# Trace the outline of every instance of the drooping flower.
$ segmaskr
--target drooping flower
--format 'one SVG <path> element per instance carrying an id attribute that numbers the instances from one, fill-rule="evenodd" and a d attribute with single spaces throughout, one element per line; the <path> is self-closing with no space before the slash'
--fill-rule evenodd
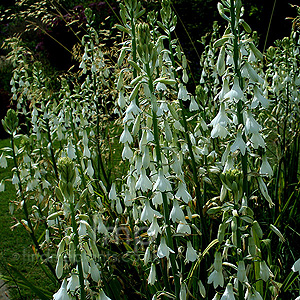
<path id="1" fill-rule="evenodd" d="M 167 246 L 166 242 L 165 237 L 162 237 L 160 243 L 160 244 L 157 251 L 157 255 L 160 259 L 161 258 L 167 257 L 168 260 L 170 253 L 174 253 L 174 252 L 171 248 Z"/>
<path id="2" fill-rule="evenodd" d="M 64 279 L 60 288 L 53 296 L 54 300 L 71 300 L 71 297 L 68 295 L 67 290 L 67 281 L 68 280 Z"/>
<path id="3" fill-rule="evenodd" d="M 218 124 L 219 124 L 224 127 L 228 126 L 227 125 L 230 121 L 228 117 L 227 116 L 225 109 L 225 104 L 223 103 L 221 103 L 219 111 L 215 118 L 213 119 L 209 125 L 214 127 Z"/>
<path id="4" fill-rule="evenodd" d="M 233 85 L 230 91 L 224 95 L 225 100 L 227 98 L 228 98 L 232 101 L 234 101 L 238 102 L 240 100 L 244 100 L 244 94 L 240 87 L 238 78 L 236 77 L 235 76 Z"/>
<path id="5" fill-rule="evenodd" d="M 192 246 L 191 242 L 189 240 L 187 243 L 186 258 L 186 260 L 188 261 L 195 262 L 193 261 L 197 260 L 198 256 L 196 251 Z"/>
<path id="6" fill-rule="evenodd" d="M 184 222 L 179 222 L 178 227 L 177 225 L 176 233 L 179 234 L 191 234 L 191 229 L 187 222 L 184 219 Z"/>
<path id="7" fill-rule="evenodd" d="M 128 126 L 126 125 L 124 125 L 124 130 L 121 135 L 120 138 L 120 142 L 124 144 L 127 142 L 127 143 L 131 144 L 133 141 L 133 139 L 128 129 Z"/>
<path id="8" fill-rule="evenodd" d="M 215 289 L 219 286 L 223 287 L 224 285 L 224 277 L 222 271 L 219 271 L 215 270 L 209 275 L 208 280 L 208 284 L 214 283 L 213 284 L 213 285 Z"/>
<path id="9" fill-rule="evenodd" d="M 257 134 L 261 130 L 261 126 L 254 118 L 251 112 L 249 111 L 247 111 L 246 118 L 245 127 L 245 131 L 247 135 L 251 133 L 253 134 Z"/>
<path id="10" fill-rule="evenodd" d="M 69 140 L 67 147 L 67 154 L 70 159 L 74 159 L 76 156 L 75 149 L 73 144 L 71 140 Z"/>
<path id="11" fill-rule="evenodd" d="M 150 222 L 152 222 L 155 214 L 157 217 L 161 217 L 161 214 L 157 211 L 151 208 L 150 203 L 148 199 L 145 200 L 145 205 L 141 214 L 140 220 L 143 222 L 146 222 L 148 220 Z"/>
<path id="12" fill-rule="evenodd" d="M 153 264 L 152 262 L 148 278 L 148 284 L 153 285 L 155 285 L 153 284 L 157 281 L 156 276 L 156 270 L 154 262 Z"/>
<path id="13" fill-rule="evenodd" d="M 110 298 L 104 293 L 103 289 L 101 289 L 99 295 L 97 295 L 96 300 L 111 300 L 111 298 Z"/>
<path id="14" fill-rule="evenodd" d="M 158 173 L 158 177 L 153 187 L 153 191 L 158 191 L 162 192 L 171 191 L 172 189 L 170 182 L 166 179 L 163 173 L 163 170 L 161 169 L 159 169 Z"/>
<path id="15" fill-rule="evenodd" d="M 79 278 L 78 274 L 77 274 L 73 272 L 72 271 L 70 279 L 69 277 L 68 279 L 67 290 L 73 292 L 80 286 Z"/>
<path id="16" fill-rule="evenodd" d="M 171 218 L 173 222 L 179 221 L 177 222 L 183 222 L 185 221 L 185 217 L 183 212 L 179 205 L 177 200 L 175 198 L 173 201 L 173 207 L 170 213 L 170 220 Z"/>
<path id="17" fill-rule="evenodd" d="M 235 300 L 235 297 L 233 291 L 233 287 L 231 283 L 228 283 L 226 287 L 225 291 L 221 298 L 221 300 Z"/>
<path id="18" fill-rule="evenodd" d="M 243 139 L 242 136 L 241 130 L 238 130 L 236 139 L 234 143 L 232 145 L 230 149 L 232 153 L 233 152 L 234 152 L 239 149 L 241 151 L 242 155 L 245 155 L 246 148 L 246 144 Z"/>
<path id="19" fill-rule="evenodd" d="M 268 177 L 272 177 L 273 175 L 273 171 L 267 159 L 267 158 L 266 154 L 263 154 L 262 157 L 262 162 L 259 173 L 262 174 L 268 175 Z"/>
<path id="20" fill-rule="evenodd" d="M 152 237 L 157 238 L 159 232 L 160 233 L 161 233 L 161 229 L 157 222 L 157 218 L 155 217 L 154 217 L 152 222 L 150 226 L 147 231 L 147 234 Z"/>
<path id="21" fill-rule="evenodd" d="M 192 198 L 190 194 L 187 190 L 186 184 L 184 182 L 180 181 L 178 184 L 178 189 L 175 196 L 178 199 L 182 199 L 187 205 L 189 201 L 193 199 Z"/>
<path id="22" fill-rule="evenodd" d="M 181 83 L 179 85 L 178 99 L 180 99 L 184 101 L 188 100 L 189 98 L 188 93 L 185 86 Z"/>
<path id="23" fill-rule="evenodd" d="M 220 138 L 224 139 L 228 134 L 228 133 L 227 129 L 218 123 L 212 130 L 211 133 L 211 137 L 214 138 L 220 137 Z"/>
<path id="24" fill-rule="evenodd" d="M 292 269 L 292 271 L 295 272 L 299 272 L 299 276 L 300 274 L 300 258 L 293 264 Z"/>
<path id="25" fill-rule="evenodd" d="M 270 270 L 267 265 L 265 261 L 261 261 L 260 264 L 260 276 L 262 280 L 267 281 L 269 278 L 271 273 Z"/>
<path id="26" fill-rule="evenodd" d="M 5 168 L 7 168 L 7 162 L 6 158 L 3 153 L 2 153 L 0 157 L 0 167 Z"/>
<path id="27" fill-rule="evenodd" d="M 138 181 L 137 181 L 135 186 L 136 190 L 141 189 L 144 193 L 152 188 L 152 183 L 150 179 L 148 177 L 144 168 L 142 168 L 141 171 L 141 173 L 139 177 Z"/>
<path id="28" fill-rule="evenodd" d="M 245 296 L 245 299 L 248 300 L 263 300 L 263 299 L 259 292 L 257 291 L 253 288 L 249 289 L 251 290 L 247 289 Z"/>
<path id="29" fill-rule="evenodd" d="M 264 140 L 260 134 L 261 133 L 253 133 L 250 140 L 252 143 L 254 149 L 258 149 L 259 146 L 263 148 L 265 148 L 265 144 L 266 145 Z"/>

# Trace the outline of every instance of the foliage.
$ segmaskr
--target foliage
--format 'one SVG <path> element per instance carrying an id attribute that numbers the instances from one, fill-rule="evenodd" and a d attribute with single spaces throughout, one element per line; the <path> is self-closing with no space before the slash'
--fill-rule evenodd
<path id="1" fill-rule="evenodd" d="M 16 217 L 16 222 L 24 227 L 31 238 L 37 259 L 46 275 L 57 286 L 55 291 L 38 290 L 18 275 L 23 284 L 28 284 L 41 299 L 52 293 L 54 299 L 150 299 L 170 298 L 181 300 L 200 296 L 205 299 L 272 299 L 280 297 L 296 298 L 299 279 L 297 273 L 300 269 L 299 252 L 294 241 L 299 232 L 298 206 L 299 200 L 299 34 L 294 28 L 290 36 L 279 41 L 264 54 L 259 51 L 257 35 L 245 21 L 244 8 L 240 0 L 222 0 L 217 7 L 225 26 L 214 23 L 212 33 L 201 40 L 204 50 L 199 59 L 201 70 L 196 90 L 191 92 L 187 58 L 175 34 L 178 19 L 170 0 L 162 0 L 160 9 L 147 12 L 140 1 L 129 0 L 119 4 L 120 9 L 117 42 L 109 37 L 113 34 L 97 28 L 97 19 L 90 8 L 84 9 L 85 29 L 78 47 L 72 51 L 78 63 L 78 72 L 60 74 L 54 86 L 44 67 L 24 45 L 19 37 L 8 39 L 5 44 L 11 49 L 9 57 L 14 69 L 10 83 L 16 110 L 10 109 L 2 122 L 5 130 L 10 136 L 10 147 L 3 148 L 0 165 L 7 168 L 7 158 L 13 161 L 11 181 L 17 192 L 16 198 L 10 202 L 10 212 L 22 211 L 23 217 Z M 55 267 L 49 259 L 49 252 L 55 259 Z"/>

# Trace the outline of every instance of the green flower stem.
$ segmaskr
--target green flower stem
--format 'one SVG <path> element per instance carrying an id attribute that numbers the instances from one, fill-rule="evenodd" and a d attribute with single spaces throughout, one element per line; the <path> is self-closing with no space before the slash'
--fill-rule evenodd
<path id="1" fill-rule="evenodd" d="M 23 204 L 24 205 L 22 205 L 26 221 L 27 221 L 30 236 L 34 244 L 37 251 L 53 275 L 56 280 L 59 281 L 56 275 L 56 273 L 53 267 L 49 261 L 48 262 L 47 257 L 41 248 L 35 235 L 33 226 L 30 219 L 26 201 L 23 190 L 21 182 L 20 172 L 19 171 L 17 161 L 15 150 L 14 133 L 12 133 L 11 136 L 11 143 L 13 159 L 15 168 L 19 183 L 18 184 L 20 194 Z"/>
<path id="2" fill-rule="evenodd" d="M 78 167 L 80 171 L 81 178 L 83 186 L 85 187 L 87 186 L 86 181 L 80 160 L 80 156 L 81 158 L 77 145 L 77 143 L 75 143 L 74 147 L 75 147 L 77 163 Z M 77 140 L 76 137 L 75 129 L 73 119 L 72 111 L 70 111 L 70 119 L 72 134 L 72 136 L 75 142 Z M 90 202 L 89 197 L 86 197 L 86 202 L 89 209 L 90 209 Z M 71 102 L 69 106 L 71 109 Z"/>
<path id="3" fill-rule="evenodd" d="M 57 167 L 56 163 L 55 156 L 53 149 L 53 143 L 51 135 L 51 132 L 49 124 L 49 120 L 47 119 L 45 120 L 46 124 L 48 139 L 50 146 L 50 150 L 51 158 L 55 174 L 57 180 L 59 179 Z"/>
<path id="4" fill-rule="evenodd" d="M 79 275 L 80 289 L 80 298 L 81 300 L 85 300 L 84 280 L 82 265 L 81 260 L 81 255 L 79 247 L 79 239 L 78 235 L 77 224 L 75 218 L 74 204 L 72 200 L 69 200 L 71 213 L 71 220 L 74 237 L 74 241 L 76 252 L 76 257 Z"/>
<path id="5" fill-rule="evenodd" d="M 102 174 L 105 181 L 107 185 L 107 190 L 110 190 L 110 181 L 106 173 L 101 153 L 100 142 L 100 107 L 99 102 L 96 98 L 96 89 L 97 85 L 96 80 L 96 76 L 97 75 L 93 74 L 93 90 L 96 107 L 97 112 L 96 137 L 97 152 L 98 158 L 97 156 L 97 161 L 98 167 L 97 165 L 98 177 L 99 181 L 100 179 L 100 169 L 102 172 Z"/>
<path id="6" fill-rule="evenodd" d="M 238 39 L 239 41 L 238 33 L 236 29 L 235 0 L 230 0 L 230 4 L 231 30 L 234 37 L 233 39 L 234 45 L 233 49 L 234 71 L 239 80 L 240 87 L 243 91 L 243 81 L 240 70 L 239 65 L 239 54 Z M 243 191 L 248 200 L 248 190 L 247 167 L 247 150 L 244 155 L 240 154 L 241 158 L 242 169 L 243 175 Z M 243 116 L 242 113 L 243 107 L 243 103 L 241 99 L 237 102 L 237 111 L 238 125 L 242 124 L 244 126 Z M 237 242 L 237 248 L 242 250 L 241 241 L 241 233 L 239 229 L 242 225 L 242 221 L 239 217 L 238 219 Z M 238 285 L 238 290 L 239 300 L 245 300 L 244 296 L 243 285 L 239 280 Z M 243 254 L 241 250 L 241 253 L 237 253 L 237 260 L 239 261 L 243 260 Z M 246 137 L 244 133 L 242 137 L 246 144 Z M 256 279 L 258 279 L 256 275 Z"/>
<path id="7" fill-rule="evenodd" d="M 133 7 L 131 7 L 130 14 L 131 29 L 132 35 L 132 57 L 134 62 L 137 62 L 137 54 L 136 37 L 136 28 L 135 24 L 134 11 Z M 133 78 L 136 78 L 137 76 L 137 72 L 135 68 L 133 68 Z M 136 103 L 138 106 L 138 101 L 136 96 Z"/>
<path id="8" fill-rule="evenodd" d="M 162 166 L 161 150 L 159 138 L 159 131 L 156 111 L 154 110 L 152 105 L 152 114 L 154 134 L 155 145 L 157 161 L 157 167 L 159 170 Z M 166 225 L 166 234 L 167 242 L 168 246 L 176 252 L 174 248 L 170 226 L 168 201 L 166 193 L 162 193 L 163 203 L 163 212 L 164 218 Z M 174 278 L 176 299 L 179 299 L 180 284 L 178 274 L 175 258 L 175 253 L 171 253 L 170 255 L 171 267 Z M 150 70 L 149 63 L 146 64 L 146 69 L 149 81 L 149 87 L 152 94 L 154 94 L 154 90 L 151 71 Z"/>
<path id="9" fill-rule="evenodd" d="M 191 141 L 188 132 L 188 127 L 185 112 L 185 110 L 182 99 L 178 99 L 179 101 L 181 111 L 182 123 L 183 126 L 185 130 L 184 131 L 184 135 L 187 142 L 190 158 L 191 156 L 191 163 L 194 185 L 195 183 L 196 200 L 199 216 L 200 214 L 200 220 L 202 229 L 203 239 L 203 243 L 202 248 L 205 248 L 208 244 L 209 239 L 208 236 L 207 224 L 206 223 L 203 214 L 203 199 L 204 199 L 201 194 L 200 186 L 200 182 L 198 179 L 198 175 L 196 163 Z M 168 37 L 169 39 L 169 48 L 171 55 L 171 59 L 173 67 L 174 76 L 176 79 L 176 65 L 174 55 L 172 49 L 171 38 L 171 34 L 169 33 Z M 178 91 L 178 87 L 176 87 L 177 93 Z M 169 26 L 168 31 L 170 32 L 170 28 Z"/>

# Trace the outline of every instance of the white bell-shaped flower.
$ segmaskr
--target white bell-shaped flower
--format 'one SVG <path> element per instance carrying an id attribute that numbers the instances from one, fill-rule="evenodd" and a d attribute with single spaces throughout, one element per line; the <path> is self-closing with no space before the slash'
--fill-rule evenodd
<path id="1" fill-rule="evenodd" d="M 292 271 L 295 272 L 299 272 L 299 276 L 300 274 L 300 258 L 293 264 L 292 269 Z"/>
<path id="2" fill-rule="evenodd" d="M 231 283 L 228 283 L 226 287 L 225 291 L 221 298 L 221 300 L 235 300 L 235 297 L 233 291 L 233 287 Z"/>
<path id="3" fill-rule="evenodd" d="M 219 124 L 225 128 L 230 121 L 230 120 L 227 116 L 225 109 L 225 104 L 223 103 L 221 103 L 219 111 L 215 118 L 213 119 L 209 125 L 214 127 L 218 124 Z"/>
<path id="4" fill-rule="evenodd" d="M 215 138 L 219 137 L 223 139 L 229 134 L 226 128 L 221 125 L 219 123 L 212 129 L 211 133 L 211 137 L 214 138 Z"/>
<path id="5" fill-rule="evenodd" d="M 67 289 L 67 281 L 68 280 L 64 279 L 60 288 L 53 296 L 54 300 L 71 300 L 71 298 L 68 294 Z"/>
<path id="6" fill-rule="evenodd" d="M 154 262 L 153 264 L 152 262 L 148 278 L 148 284 L 153 285 L 155 285 L 153 284 L 157 281 L 156 276 L 156 270 Z"/>
<path id="7" fill-rule="evenodd" d="M 191 229 L 187 222 L 184 219 L 184 222 L 179 222 L 178 227 L 177 225 L 176 233 L 179 234 L 185 234 L 183 235 L 189 234 L 187 235 L 191 234 Z"/>
<path id="8" fill-rule="evenodd" d="M 170 253 L 174 253 L 174 252 L 171 248 L 167 246 L 166 242 L 165 237 L 162 237 L 160 243 L 160 244 L 157 251 L 157 255 L 160 259 L 161 258 L 167 257 L 168 260 Z"/>
<path id="9" fill-rule="evenodd" d="M 261 130 L 261 126 L 254 118 L 251 112 L 249 111 L 248 110 L 246 116 L 245 131 L 247 135 L 251 133 L 253 134 L 257 134 Z"/>
<path id="10" fill-rule="evenodd" d="M 187 190 L 186 184 L 184 182 L 180 181 L 178 184 L 178 189 L 175 195 L 175 197 L 178 199 L 182 199 L 187 205 L 188 203 L 188 202 L 192 200 L 192 198 L 190 194 Z"/>
<path id="11" fill-rule="evenodd" d="M 224 277 L 222 271 L 219 271 L 215 270 L 209 275 L 208 280 L 208 284 L 214 283 L 213 284 L 213 285 L 215 289 L 219 286 L 223 287 L 224 285 Z"/>
<path id="12" fill-rule="evenodd" d="M 160 232 L 160 235 L 162 231 L 161 230 L 160 226 L 158 224 L 157 219 L 158 218 L 154 217 L 152 222 L 150 226 L 147 231 L 148 236 L 151 236 L 155 238 L 155 240 Z"/>
<path id="13" fill-rule="evenodd" d="M 5 168 L 7 168 L 7 162 L 6 158 L 3 153 L 2 153 L 0 157 L 0 167 Z"/>
<path id="14" fill-rule="evenodd" d="M 250 140 L 252 143 L 252 145 L 254 149 L 258 149 L 259 146 L 263 148 L 265 148 L 266 145 L 264 140 L 260 134 L 261 133 L 253 133 L 250 139 Z"/>
<path id="15" fill-rule="evenodd" d="M 239 83 L 239 79 L 236 77 L 235 76 L 233 85 L 230 91 L 224 95 L 225 100 L 227 98 L 228 98 L 232 101 L 238 102 L 240 100 L 244 100 L 244 94 L 240 87 Z"/>
<path id="16" fill-rule="evenodd" d="M 250 290 L 248 288 L 245 295 L 245 299 L 248 300 L 263 300 L 263 299 L 259 292 L 255 290 L 255 289 L 251 287 Z"/>
<path id="17" fill-rule="evenodd" d="M 96 300 L 111 300 L 111 298 L 110 298 L 104 293 L 103 289 L 101 289 L 99 295 L 97 295 Z"/>
<path id="18" fill-rule="evenodd" d="M 187 242 L 186 259 L 187 261 L 194 262 L 196 259 L 197 261 L 198 256 L 196 251 L 193 247 L 190 241 Z"/>
<path id="19" fill-rule="evenodd" d="M 172 189 L 170 182 L 166 179 L 163 173 L 163 170 L 159 168 L 158 175 L 157 179 L 153 187 L 153 191 L 158 191 L 162 192 L 171 191 Z"/>
<path id="20" fill-rule="evenodd" d="M 262 280 L 267 281 L 269 278 L 271 274 L 271 272 L 267 265 L 265 261 L 261 261 L 260 264 L 260 276 Z"/>
<path id="21" fill-rule="evenodd" d="M 133 139 L 128 129 L 128 126 L 126 125 L 124 125 L 124 130 L 121 135 L 120 138 L 120 142 L 124 144 L 127 142 L 127 143 L 131 144 L 133 141 Z"/>
<path id="22" fill-rule="evenodd" d="M 242 135 L 241 130 L 238 130 L 237 135 L 237 136 L 234 143 L 232 145 L 230 149 L 232 153 L 233 152 L 234 152 L 239 149 L 243 156 L 244 154 L 245 156 L 246 148 L 246 144 L 243 139 Z"/>
<path id="23" fill-rule="evenodd" d="M 262 162 L 259 173 L 261 174 L 268 175 L 268 177 L 272 177 L 273 175 L 273 171 L 267 159 L 267 158 L 266 154 L 263 154 L 262 157 Z"/>
<path id="24" fill-rule="evenodd" d="M 246 271 L 245 269 L 245 265 L 244 261 L 239 261 L 238 266 L 237 275 L 237 279 L 242 283 L 246 281 L 247 281 Z"/>
<path id="25" fill-rule="evenodd" d="M 67 147 L 67 155 L 70 159 L 74 159 L 76 156 L 75 149 L 73 144 L 71 140 L 69 140 Z"/>
<path id="26" fill-rule="evenodd" d="M 178 99 L 180 99 L 184 101 L 188 100 L 190 98 L 187 91 L 186 87 L 181 83 L 179 84 Z"/>
<path id="27" fill-rule="evenodd" d="M 178 222 L 183 222 L 185 221 L 185 217 L 183 212 L 179 205 L 178 201 L 175 198 L 173 201 L 173 207 L 170 213 L 170 217 L 169 217 L 175 224 L 176 220 Z"/>
<path id="28" fill-rule="evenodd" d="M 69 277 L 68 279 L 67 290 L 73 292 L 80 286 L 80 283 L 78 274 L 77 274 L 73 272 L 72 271 L 70 279 Z"/>
<path id="29" fill-rule="evenodd" d="M 122 158 L 123 160 L 127 159 L 130 160 L 133 156 L 133 152 L 130 147 L 127 141 L 124 145 L 124 147 L 122 153 Z"/>
<path id="30" fill-rule="evenodd" d="M 148 191 L 148 190 L 152 189 L 152 183 L 150 179 L 148 177 L 144 168 L 141 168 L 141 173 L 137 182 L 136 183 L 135 187 L 137 191 L 138 190 L 140 189 L 144 192 Z"/>
<path id="31" fill-rule="evenodd" d="M 141 214 L 140 220 L 143 222 L 146 222 L 147 220 L 152 223 L 153 219 L 154 219 L 154 215 L 158 216 L 156 217 L 161 217 L 161 214 L 157 211 L 151 208 L 150 203 L 148 199 L 145 200 L 145 205 Z"/>

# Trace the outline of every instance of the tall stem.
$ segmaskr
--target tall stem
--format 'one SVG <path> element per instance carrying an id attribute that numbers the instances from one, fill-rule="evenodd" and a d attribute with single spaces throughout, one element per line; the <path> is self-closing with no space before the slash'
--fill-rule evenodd
<path id="1" fill-rule="evenodd" d="M 159 138 L 159 132 L 157 116 L 156 111 L 152 106 L 152 114 L 155 144 L 156 154 L 157 167 L 159 170 L 162 166 L 161 150 Z M 174 250 L 174 244 L 172 238 L 170 225 L 168 201 L 166 193 L 162 193 L 163 203 L 163 210 L 164 220 L 166 224 L 166 233 L 167 243 L 170 248 Z M 171 253 L 170 255 L 171 267 L 174 278 L 176 299 L 179 299 L 180 284 L 179 280 L 177 267 L 175 259 L 175 253 Z M 152 94 L 154 93 L 154 89 L 152 79 L 152 75 L 150 70 L 149 63 L 146 65 L 146 69 L 149 81 L 149 87 Z"/>
<path id="2" fill-rule="evenodd" d="M 76 260 L 78 260 L 77 263 L 79 275 L 80 288 L 80 292 L 81 300 L 85 300 L 84 279 L 82 266 L 81 259 L 81 255 L 79 247 L 79 240 L 77 228 L 77 222 L 76 224 L 75 216 L 74 205 L 72 200 L 69 201 L 70 205 L 71 215 L 71 220 L 74 237 L 74 240 L 76 252 Z"/>
<path id="3" fill-rule="evenodd" d="M 240 70 L 239 61 L 239 48 L 238 43 L 239 39 L 238 34 L 236 27 L 237 23 L 235 12 L 235 0 L 230 0 L 230 7 L 231 27 L 231 31 L 234 37 L 233 39 L 234 45 L 233 49 L 234 71 L 235 74 L 238 78 L 240 87 L 243 91 L 243 81 Z M 244 155 L 240 154 L 243 176 L 243 191 L 248 200 L 248 190 L 247 167 L 247 150 Z M 243 109 L 243 103 L 240 98 L 237 104 L 237 112 L 238 124 L 244 126 L 243 115 L 242 113 Z M 238 285 L 238 291 L 239 299 L 242 300 L 244 299 L 244 295 L 243 286 L 239 280 Z M 238 249 L 242 249 L 241 244 L 241 233 L 239 229 L 237 231 L 237 245 Z M 239 253 L 237 253 L 237 257 L 238 261 L 243 261 L 243 255 L 242 251 Z M 242 224 L 242 220 L 238 218 L 238 229 Z M 242 137 L 246 144 L 246 137 L 244 133 Z"/>
<path id="4" fill-rule="evenodd" d="M 208 244 L 209 239 L 208 236 L 207 224 L 206 223 L 203 214 L 203 198 L 201 194 L 200 186 L 200 182 L 198 179 L 198 173 L 194 153 L 192 148 L 192 144 L 188 132 L 188 128 L 185 110 L 182 99 L 179 99 L 179 103 L 181 112 L 182 124 L 184 128 L 184 135 L 187 142 L 189 154 L 191 159 L 191 163 L 193 179 L 195 185 L 196 199 L 197 206 L 201 224 L 203 237 L 204 239 L 203 243 L 202 248 L 205 248 Z M 171 33 L 168 37 L 169 39 L 169 47 L 171 58 L 173 69 L 174 77 L 177 78 L 176 69 L 176 65 L 172 47 L 171 38 Z M 177 91 L 178 93 L 178 87 L 176 87 Z M 170 29 L 169 27 L 169 32 L 171 32 Z"/>

